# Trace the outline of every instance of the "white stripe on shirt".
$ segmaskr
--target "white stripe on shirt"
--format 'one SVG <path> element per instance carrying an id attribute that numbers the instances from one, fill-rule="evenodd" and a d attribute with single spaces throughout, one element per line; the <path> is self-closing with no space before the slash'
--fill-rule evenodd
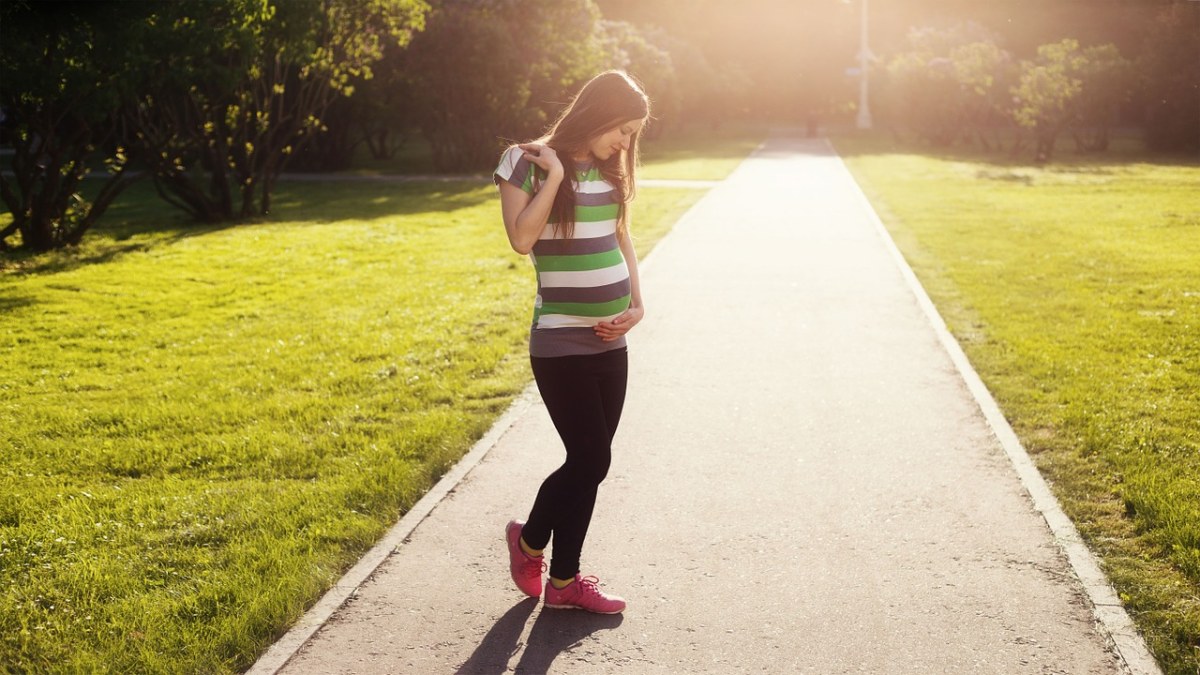
<path id="1" fill-rule="evenodd" d="M 588 317 L 560 314 L 551 314 L 541 315 L 538 319 L 537 328 L 593 327 L 602 322 L 610 321 L 620 315 L 620 313 L 604 317 Z"/>
<path id="2" fill-rule="evenodd" d="M 546 271 L 540 272 L 539 279 L 542 287 L 548 288 L 555 287 L 565 287 L 578 288 L 603 286 L 622 281 L 630 277 L 627 264 L 623 261 L 610 267 L 584 271 L 560 271 L 556 272 Z"/>
<path id="3" fill-rule="evenodd" d="M 589 222 L 575 222 L 573 238 L 584 239 L 599 237 L 615 233 L 617 224 L 617 219 Z M 547 224 L 538 239 L 562 239 L 561 232 L 556 234 L 553 224 Z"/>

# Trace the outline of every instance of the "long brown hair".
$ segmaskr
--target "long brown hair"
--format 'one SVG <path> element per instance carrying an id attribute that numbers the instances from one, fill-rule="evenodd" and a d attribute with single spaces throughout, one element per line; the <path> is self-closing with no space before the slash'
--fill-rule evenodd
<path id="1" fill-rule="evenodd" d="M 559 186 L 551 212 L 557 231 L 567 238 L 573 237 L 575 221 L 575 185 L 577 181 L 576 164 L 572 155 L 589 149 L 589 143 L 598 136 L 626 122 L 637 120 L 649 120 L 650 102 L 642 87 L 630 76 L 622 70 L 609 70 L 596 76 L 586 83 L 543 136 L 535 141 L 553 147 L 562 163 L 565 179 Z M 597 160 L 597 167 L 602 177 L 616 188 L 618 195 L 618 236 L 624 235 L 626 206 L 635 196 L 635 175 L 638 159 L 640 130 L 631 137 L 629 150 L 611 155 L 607 160 Z"/>

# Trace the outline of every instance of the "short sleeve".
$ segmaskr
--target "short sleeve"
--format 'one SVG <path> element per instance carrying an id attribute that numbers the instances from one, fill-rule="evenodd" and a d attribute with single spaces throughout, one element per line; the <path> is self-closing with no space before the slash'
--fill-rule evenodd
<path id="1" fill-rule="evenodd" d="M 498 185 L 503 181 L 507 182 L 532 195 L 535 191 L 533 181 L 535 166 L 524 155 L 524 151 L 517 146 L 512 146 L 503 155 L 499 165 L 495 171 L 493 177 L 494 182 Z"/>

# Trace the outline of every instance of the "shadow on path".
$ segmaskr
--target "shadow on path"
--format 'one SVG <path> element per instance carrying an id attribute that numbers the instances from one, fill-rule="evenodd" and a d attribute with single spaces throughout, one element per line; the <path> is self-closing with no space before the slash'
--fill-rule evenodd
<path id="1" fill-rule="evenodd" d="M 456 671 L 461 675 L 469 675 L 506 672 L 508 660 L 516 652 L 518 640 L 529 617 L 538 604 L 538 599 L 529 597 L 510 608 L 487 633 L 480 644 L 465 663 Z"/>
<path id="2" fill-rule="evenodd" d="M 604 615 L 572 610 L 543 610 L 539 614 L 533 625 L 521 658 L 515 669 L 516 673 L 542 674 L 548 672 L 551 665 L 557 656 L 575 646 L 588 636 L 598 631 L 617 628 L 623 622 L 623 615 Z"/>
<path id="3" fill-rule="evenodd" d="M 558 655 L 568 650 L 596 631 L 617 628 L 623 621 L 622 615 L 601 615 L 580 611 L 543 610 L 539 614 L 532 627 L 519 662 L 514 669 L 518 673 L 546 673 Z M 459 675 L 488 675 L 508 672 L 508 662 L 520 647 L 518 642 L 528 620 L 539 603 L 538 599 L 527 598 L 509 609 L 489 631 L 467 661 L 456 670 Z"/>

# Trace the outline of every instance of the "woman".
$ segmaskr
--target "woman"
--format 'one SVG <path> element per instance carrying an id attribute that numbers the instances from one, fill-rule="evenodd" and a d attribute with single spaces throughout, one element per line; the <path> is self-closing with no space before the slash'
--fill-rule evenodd
<path id="1" fill-rule="evenodd" d="M 600 613 L 619 613 L 626 607 L 623 599 L 599 591 L 597 578 L 580 576 L 580 555 L 601 481 L 609 471 L 611 443 L 624 405 L 627 372 L 626 333 L 643 318 L 636 257 L 629 235 L 629 203 L 633 198 L 639 134 L 648 120 L 649 102 L 641 87 L 622 71 L 608 71 L 588 81 L 543 138 L 507 149 L 493 177 L 500 189 L 503 219 L 513 250 L 531 256 L 538 280 L 529 345 L 532 369 L 539 391 L 566 449 L 566 462 L 543 481 L 526 522 L 512 520 L 505 529 L 512 577 L 519 589 L 534 598 L 542 595 L 543 550 L 553 541 L 553 554 L 545 587 L 546 607 L 577 608 Z"/>

